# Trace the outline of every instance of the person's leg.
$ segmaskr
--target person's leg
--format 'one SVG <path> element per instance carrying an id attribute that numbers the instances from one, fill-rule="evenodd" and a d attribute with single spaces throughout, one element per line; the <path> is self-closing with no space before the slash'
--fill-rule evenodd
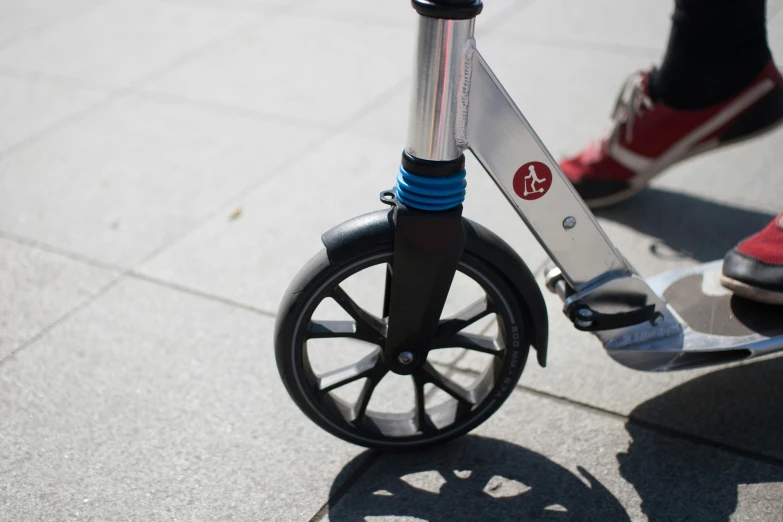
<path id="1" fill-rule="evenodd" d="M 742 242 L 725 256 L 723 267 L 722 284 L 731 290 L 737 295 L 753 300 L 778 305 L 783 305 L 783 214 L 780 214 L 766 227 L 760 232 Z"/>
<path id="2" fill-rule="evenodd" d="M 667 49 L 660 68 L 650 76 L 650 90 L 652 98 L 678 110 L 701 110 L 720 103 L 738 94 L 754 81 L 772 59 L 767 41 L 765 0 L 677 0 Z M 743 241 L 726 255 L 723 267 L 722 284 L 741 297 L 776 305 L 783 305 L 783 214 L 780 214 L 761 231 Z"/>
<path id="3" fill-rule="evenodd" d="M 667 49 L 660 67 L 651 77 L 651 90 L 653 97 L 673 108 L 681 110 L 698 110 L 717 104 L 739 93 L 759 75 L 771 58 L 767 41 L 765 0 L 676 0 Z"/>
<path id="4" fill-rule="evenodd" d="M 611 132 L 600 141 L 589 146 L 578 154 L 561 161 L 561 168 L 590 208 L 601 208 L 621 202 L 642 190 L 648 181 L 676 162 L 700 153 L 748 138 L 771 129 L 783 121 L 783 78 L 770 58 L 765 29 L 765 0 L 677 0 L 668 47 L 660 69 L 636 73 L 623 86 L 614 111 Z"/>

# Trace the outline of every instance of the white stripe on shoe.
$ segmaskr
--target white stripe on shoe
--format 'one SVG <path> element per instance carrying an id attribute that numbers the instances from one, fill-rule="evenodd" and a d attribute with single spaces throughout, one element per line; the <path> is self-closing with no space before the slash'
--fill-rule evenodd
<path id="1" fill-rule="evenodd" d="M 610 141 L 609 146 L 609 152 L 610 156 L 623 166 L 637 173 L 645 171 L 653 163 L 653 159 L 644 156 L 636 153 L 620 145 L 616 136 L 613 136 Z"/>
<path id="2" fill-rule="evenodd" d="M 680 160 L 694 153 L 694 146 L 705 138 L 719 129 L 758 101 L 775 87 L 775 82 L 770 79 L 764 79 L 746 92 L 739 96 L 705 123 L 693 130 L 682 138 L 657 158 L 650 158 L 634 152 L 620 145 L 617 135 L 611 137 L 609 144 L 609 153 L 613 159 L 630 170 L 634 171 L 637 175 L 632 181 L 633 185 L 644 184 L 667 167 Z M 713 147 L 704 147 L 708 149 Z"/>

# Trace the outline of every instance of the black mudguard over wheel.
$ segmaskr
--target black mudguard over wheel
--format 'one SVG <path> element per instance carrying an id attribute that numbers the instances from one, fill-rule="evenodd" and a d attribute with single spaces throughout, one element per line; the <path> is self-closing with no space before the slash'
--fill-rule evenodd
<path id="1" fill-rule="evenodd" d="M 521 376 L 531 343 L 535 343 L 542 363 L 546 345 L 546 314 L 540 294 L 527 268 L 516 258 L 517 269 L 522 271 L 510 279 L 507 266 L 495 266 L 486 253 L 509 248 L 499 238 L 469 221 L 464 220 L 468 238 L 447 303 L 425 363 L 410 376 L 391 373 L 383 359 L 386 325 L 384 295 L 388 277 L 393 277 L 393 225 L 384 211 L 357 218 L 323 235 L 327 249 L 316 255 L 293 280 L 280 306 L 275 335 L 277 367 L 291 397 L 309 418 L 336 437 L 363 446 L 385 449 L 412 448 L 453 439 L 477 427 L 502 405 Z M 495 245 L 486 245 L 476 232 L 489 234 Z M 507 265 L 508 259 L 496 261 Z"/>

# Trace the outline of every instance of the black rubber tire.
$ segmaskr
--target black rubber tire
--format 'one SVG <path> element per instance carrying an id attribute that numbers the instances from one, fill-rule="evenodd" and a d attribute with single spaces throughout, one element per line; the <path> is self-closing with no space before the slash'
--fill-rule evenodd
<path id="1" fill-rule="evenodd" d="M 468 250 L 463 252 L 458 270 L 477 282 L 487 291 L 485 284 L 489 283 L 491 296 L 496 303 L 499 329 L 503 329 L 506 350 L 501 371 L 495 379 L 497 385 L 475 409 L 469 422 L 440 431 L 434 436 L 418 436 L 395 439 L 374 437 L 357 429 L 338 425 L 346 423 L 314 403 L 315 399 L 306 392 L 308 386 L 302 354 L 304 334 L 310 318 L 318 305 L 334 286 L 358 271 L 379 263 L 367 263 L 373 256 L 391 260 L 394 246 L 386 243 L 367 250 L 351 257 L 334 260 L 328 258 L 326 250 L 321 251 L 302 268 L 290 285 L 278 310 L 275 334 L 276 361 L 281 378 L 291 398 L 310 419 L 326 431 L 348 442 L 373 449 L 392 450 L 414 449 L 454 439 L 476 428 L 494 413 L 510 395 L 522 374 L 530 349 L 532 327 L 526 324 L 529 315 L 523 313 L 518 302 L 518 294 L 501 272 Z M 474 276 L 484 278 L 484 283 L 476 280 Z"/>

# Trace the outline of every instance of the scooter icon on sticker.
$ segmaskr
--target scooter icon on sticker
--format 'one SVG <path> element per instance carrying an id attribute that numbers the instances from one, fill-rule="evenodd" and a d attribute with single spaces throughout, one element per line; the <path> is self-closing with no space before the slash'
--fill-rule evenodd
<path id="1" fill-rule="evenodd" d="M 538 162 L 529 162 L 518 169 L 513 178 L 513 187 L 517 196 L 525 200 L 531 201 L 543 197 L 548 191 L 551 186 L 552 180 L 552 174 L 550 169 L 544 163 Z"/>

